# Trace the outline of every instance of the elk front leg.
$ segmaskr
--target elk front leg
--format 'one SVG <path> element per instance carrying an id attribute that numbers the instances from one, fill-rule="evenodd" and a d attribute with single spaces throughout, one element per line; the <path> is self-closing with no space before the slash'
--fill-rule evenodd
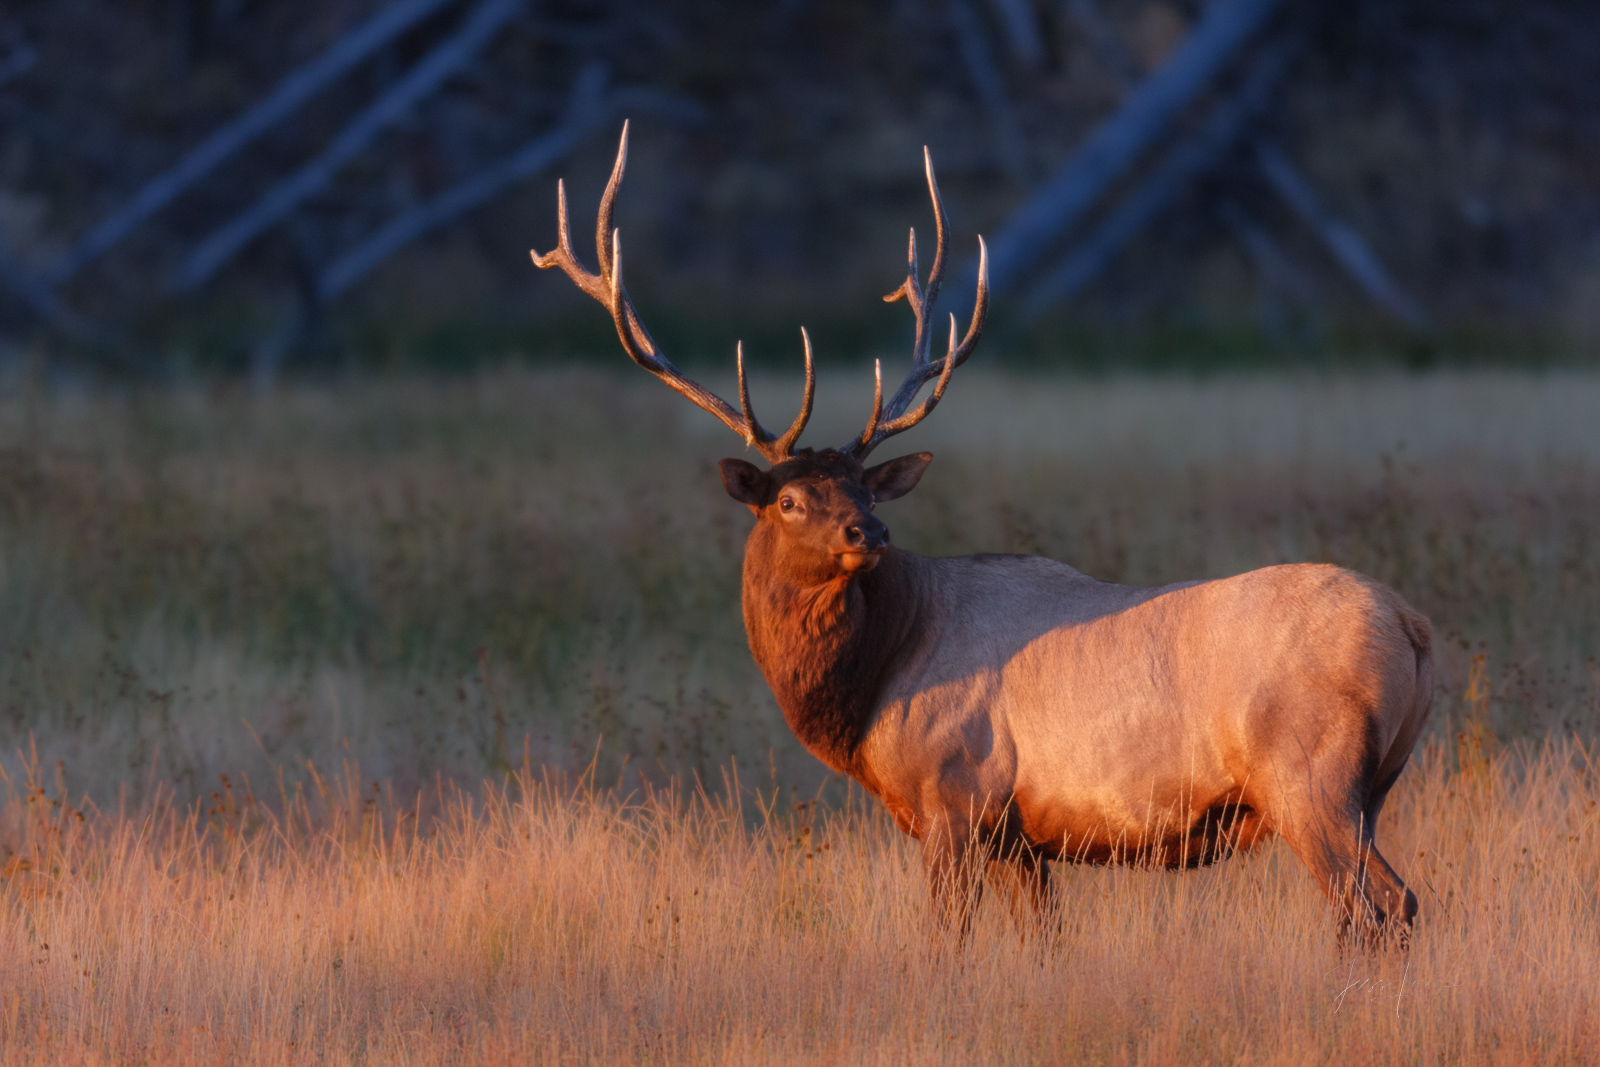
<path id="1" fill-rule="evenodd" d="M 979 844 L 968 820 L 945 815 L 938 818 L 922 836 L 922 854 L 931 894 L 934 918 L 940 933 L 945 937 L 954 932 L 958 944 L 964 944 L 970 933 L 971 922 L 981 898 L 982 884 L 982 865 Z"/>

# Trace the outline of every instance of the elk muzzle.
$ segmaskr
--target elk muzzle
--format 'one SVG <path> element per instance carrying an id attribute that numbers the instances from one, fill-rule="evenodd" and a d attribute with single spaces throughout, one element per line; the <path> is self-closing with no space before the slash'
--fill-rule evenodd
<path id="1" fill-rule="evenodd" d="M 886 524 L 867 513 L 859 517 L 843 530 L 844 547 L 835 553 L 842 569 L 850 573 L 866 572 L 874 567 L 887 549 L 890 537 Z"/>

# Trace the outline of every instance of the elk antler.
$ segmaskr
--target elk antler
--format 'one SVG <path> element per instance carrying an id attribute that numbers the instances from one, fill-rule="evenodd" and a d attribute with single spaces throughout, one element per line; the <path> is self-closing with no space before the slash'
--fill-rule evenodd
<path id="1" fill-rule="evenodd" d="M 966 335 L 958 342 L 956 317 L 950 314 L 950 333 L 946 356 L 930 362 L 931 338 L 930 314 L 935 305 L 945 269 L 948 220 L 938 190 L 930 155 L 924 148 L 925 171 L 936 218 L 936 250 L 926 287 L 918 281 L 918 261 L 915 229 L 910 234 L 907 278 L 898 289 L 884 298 L 887 303 L 905 298 L 914 313 L 916 327 L 911 370 L 886 407 L 883 402 L 881 362 L 875 365 L 875 392 L 872 413 L 862 435 L 838 450 L 863 460 L 881 441 L 919 424 L 939 403 L 949 383 L 953 370 L 967 360 L 981 335 L 988 305 L 989 295 L 986 247 L 980 235 L 976 302 Z M 907 411 L 922 386 L 931 378 L 938 378 L 932 392 L 916 409 Z"/>
<path id="2" fill-rule="evenodd" d="M 812 351 L 808 335 L 802 327 L 806 375 L 802 404 L 796 419 L 782 436 L 774 436 L 758 423 L 750 404 L 741 344 L 737 351 L 739 395 L 742 413 L 680 371 L 660 352 L 644 326 L 623 285 L 620 231 L 612 227 L 613 206 L 626 166 L 628 126 L 625 121 L 615 163 L 599 207 L 596 226 L 596 240 L 600 274 L 589 273 L 572 251 L 564 183 L 558 183 L 558 248 L 546 254 L 530 251 L 533 263 L 542 270 L 559 266 L 578 287 L 610 310 L 624 350 L 633 361 L 735 431 L 773 466 L 790 457 L 794 446 L 809 419 L 813 406 L 815 379 Z"/>

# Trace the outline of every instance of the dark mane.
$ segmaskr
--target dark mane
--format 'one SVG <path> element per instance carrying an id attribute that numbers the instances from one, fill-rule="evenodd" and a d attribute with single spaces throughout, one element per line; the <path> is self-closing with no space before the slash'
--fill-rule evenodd
<path id="1" fill-rule="evenodd" d="M 747 544 L 744 566 L 743 612 L 751 650 L 793 732 L 806 748 L 836 771 L 859 777 L 855 756 L 892 667 L 910 649 L 917 615 L 913 557 L 892 548 L 877 568 L 857 578 L 843 577 L 803 589 L 787 582 L 772 563 L 776 538 L 768 524 L 758 523 Z"/>

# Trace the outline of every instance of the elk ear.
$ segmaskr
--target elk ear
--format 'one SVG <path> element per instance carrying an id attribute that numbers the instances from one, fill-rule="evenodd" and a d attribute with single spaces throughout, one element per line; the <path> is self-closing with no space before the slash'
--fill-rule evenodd
<path id="1" fill-rule="evenodd" d="M 750 462 L 735 458 L 725 458 L 718 463 L 726 492 L 735 500 L 753 507 L 762 507 L 768 494 L 770 480 L 768 474 Z"/>
<path id="2" fill-rule="evenodd" d="M 933 458 L 931 453 L 922 452 L 901 457 L 870 468 L 864 472 L 863 482 L 873 493 L 875 499 L 879 501 L 893 500 L 910 492 L 918 483 Z"/>

